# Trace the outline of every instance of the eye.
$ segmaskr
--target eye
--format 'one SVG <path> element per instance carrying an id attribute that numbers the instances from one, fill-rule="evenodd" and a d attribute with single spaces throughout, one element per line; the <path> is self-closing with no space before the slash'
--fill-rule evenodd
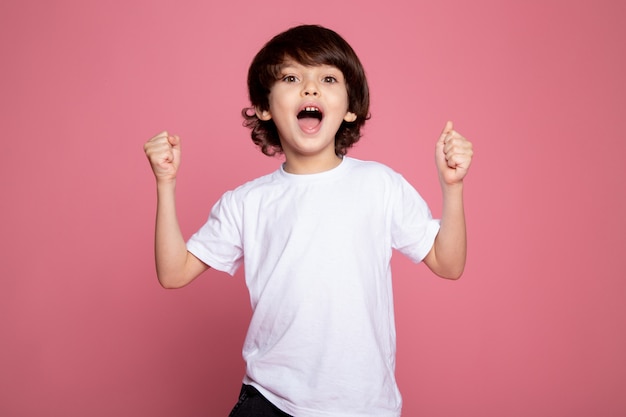
<path id="1" fill-rule="evenodd" d="M 282 78 L 282 81 L 289 83 L 292 83 L 297 82 L 297 77 L 293 75 L 287 75 Z"/>
<path id="2" fill-rule="evenodd" d="M 329 75 L 324 77 L 323 78 L 323 82 L 326 83 L 334 83 L 338 82 L 337 78 L 334 76 Z"/>

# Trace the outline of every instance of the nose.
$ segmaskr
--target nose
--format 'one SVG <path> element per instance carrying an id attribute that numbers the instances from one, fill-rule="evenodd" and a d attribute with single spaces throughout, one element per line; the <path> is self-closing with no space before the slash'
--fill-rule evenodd
<path id="1" fill-rule="evenodd" d="M 319 94 L 319 90 L 315 82 L 313 81 L 308 81 L 304 83 L 302 91 L 302 95 L 305 96 L 313 96 L 317 97 Z"/>

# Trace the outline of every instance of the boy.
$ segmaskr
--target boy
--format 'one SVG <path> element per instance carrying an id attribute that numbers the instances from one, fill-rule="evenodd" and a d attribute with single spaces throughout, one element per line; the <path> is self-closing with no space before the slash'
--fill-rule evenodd
<path id="1" fill-rule="evenodd" d="M 472 145 L 447 123 L 436 145 L 436 160 L 443 196 L 442 222 L 433 219 L 425 202 L 403 177 L 382 164 L 355 160 L 344 155 L 360 137 L 360 129 L 369 116 L 369 94 L 365 73 L 353 49 L 336 33 L 320 26 L 306 25 L 289 29 L 270 40 L 255 57 L 247 74 L 251 107 L 243 111 L 246 126 L 251 128 L 252 139 L 266 155 L 284 154 L 286 160 L 278 170 L 225 193 L 214 206 L 205 225 L 185 243 L 176 218 L 174 188 L 180 160 L 180 139 L 164 131 L 147 142 L 144 148 L 156 177 L 158 195 L 155 249 L 157 275 L 161 284 L 169 289 L 184 286 L 210 267 L 232 274 L 243 264 L 254 312 L 242 351 L 247 366 L 240 398 L 230 416 L 296 416 L 300 417 L 359 416 L 400 416 L 402 400 L 395 381 L 395 331 L 390 268 L 392 249 L 398 250 L 415 262 L 423 261 L 437 276 L 458 279 L 465 266 L 466 242 L 462 191 L 464 178 L 471 162 Z"/>

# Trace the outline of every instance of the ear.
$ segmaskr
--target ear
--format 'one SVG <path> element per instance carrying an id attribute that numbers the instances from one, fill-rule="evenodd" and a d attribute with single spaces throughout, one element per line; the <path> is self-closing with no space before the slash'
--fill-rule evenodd
<path id="1" fill-rule="evenodd" d="M 351 112 L 347 112 L 345 116 L 344 117 L 344 121 L 352 123 L 350 122 L 352 122 L 356 121 L 357 117 L 357 115 L 356 114 Z"/>
<path id="2" fill-rule="evenodd" d="M 255 111 L 256 115 L 259 119 L 263 121 L 267 121 L 271 119 L 272 117 L 270 112 L 268 111 L 270 110 L 261 110 L 260 108 L 256 107 L 255 106 Z"/>

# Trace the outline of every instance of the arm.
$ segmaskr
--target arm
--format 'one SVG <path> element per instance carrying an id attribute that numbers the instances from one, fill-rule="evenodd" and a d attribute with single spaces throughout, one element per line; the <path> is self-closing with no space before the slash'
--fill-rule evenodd
<path id="1" fill-rule="evenodd" d="M 457 279 L 462 275 L 465 266 L 467 245 L 466 238 L 466 230 L 463 200 L 463 180 L 470 166 L 473 152 L 471 143 L 454 130 L 451 121 L 447 123 L 436 145 L 436 161 L 442 190 L 443 202 L 441 226 L 432 248 L 424 260 L 425 264 L 437 275 L 444 278 Z"/>
<path id="2" fill-rule="evenodd" d="M 176 176 L 180 163 L 180 139 L 176 136 L 170 136 L 167 132 L 163 132 L 152 138 L 143 146 L 156 178 L 157 190 L 157 207 L 155 237 L 155 257 L 157 274 L 160 284 L 165 288 L 178 288 L 186 285 L 207 269 L 209 267 L 187 251 L 186 244 L 180 229 L 176 213 L 175 194 Z"/>

